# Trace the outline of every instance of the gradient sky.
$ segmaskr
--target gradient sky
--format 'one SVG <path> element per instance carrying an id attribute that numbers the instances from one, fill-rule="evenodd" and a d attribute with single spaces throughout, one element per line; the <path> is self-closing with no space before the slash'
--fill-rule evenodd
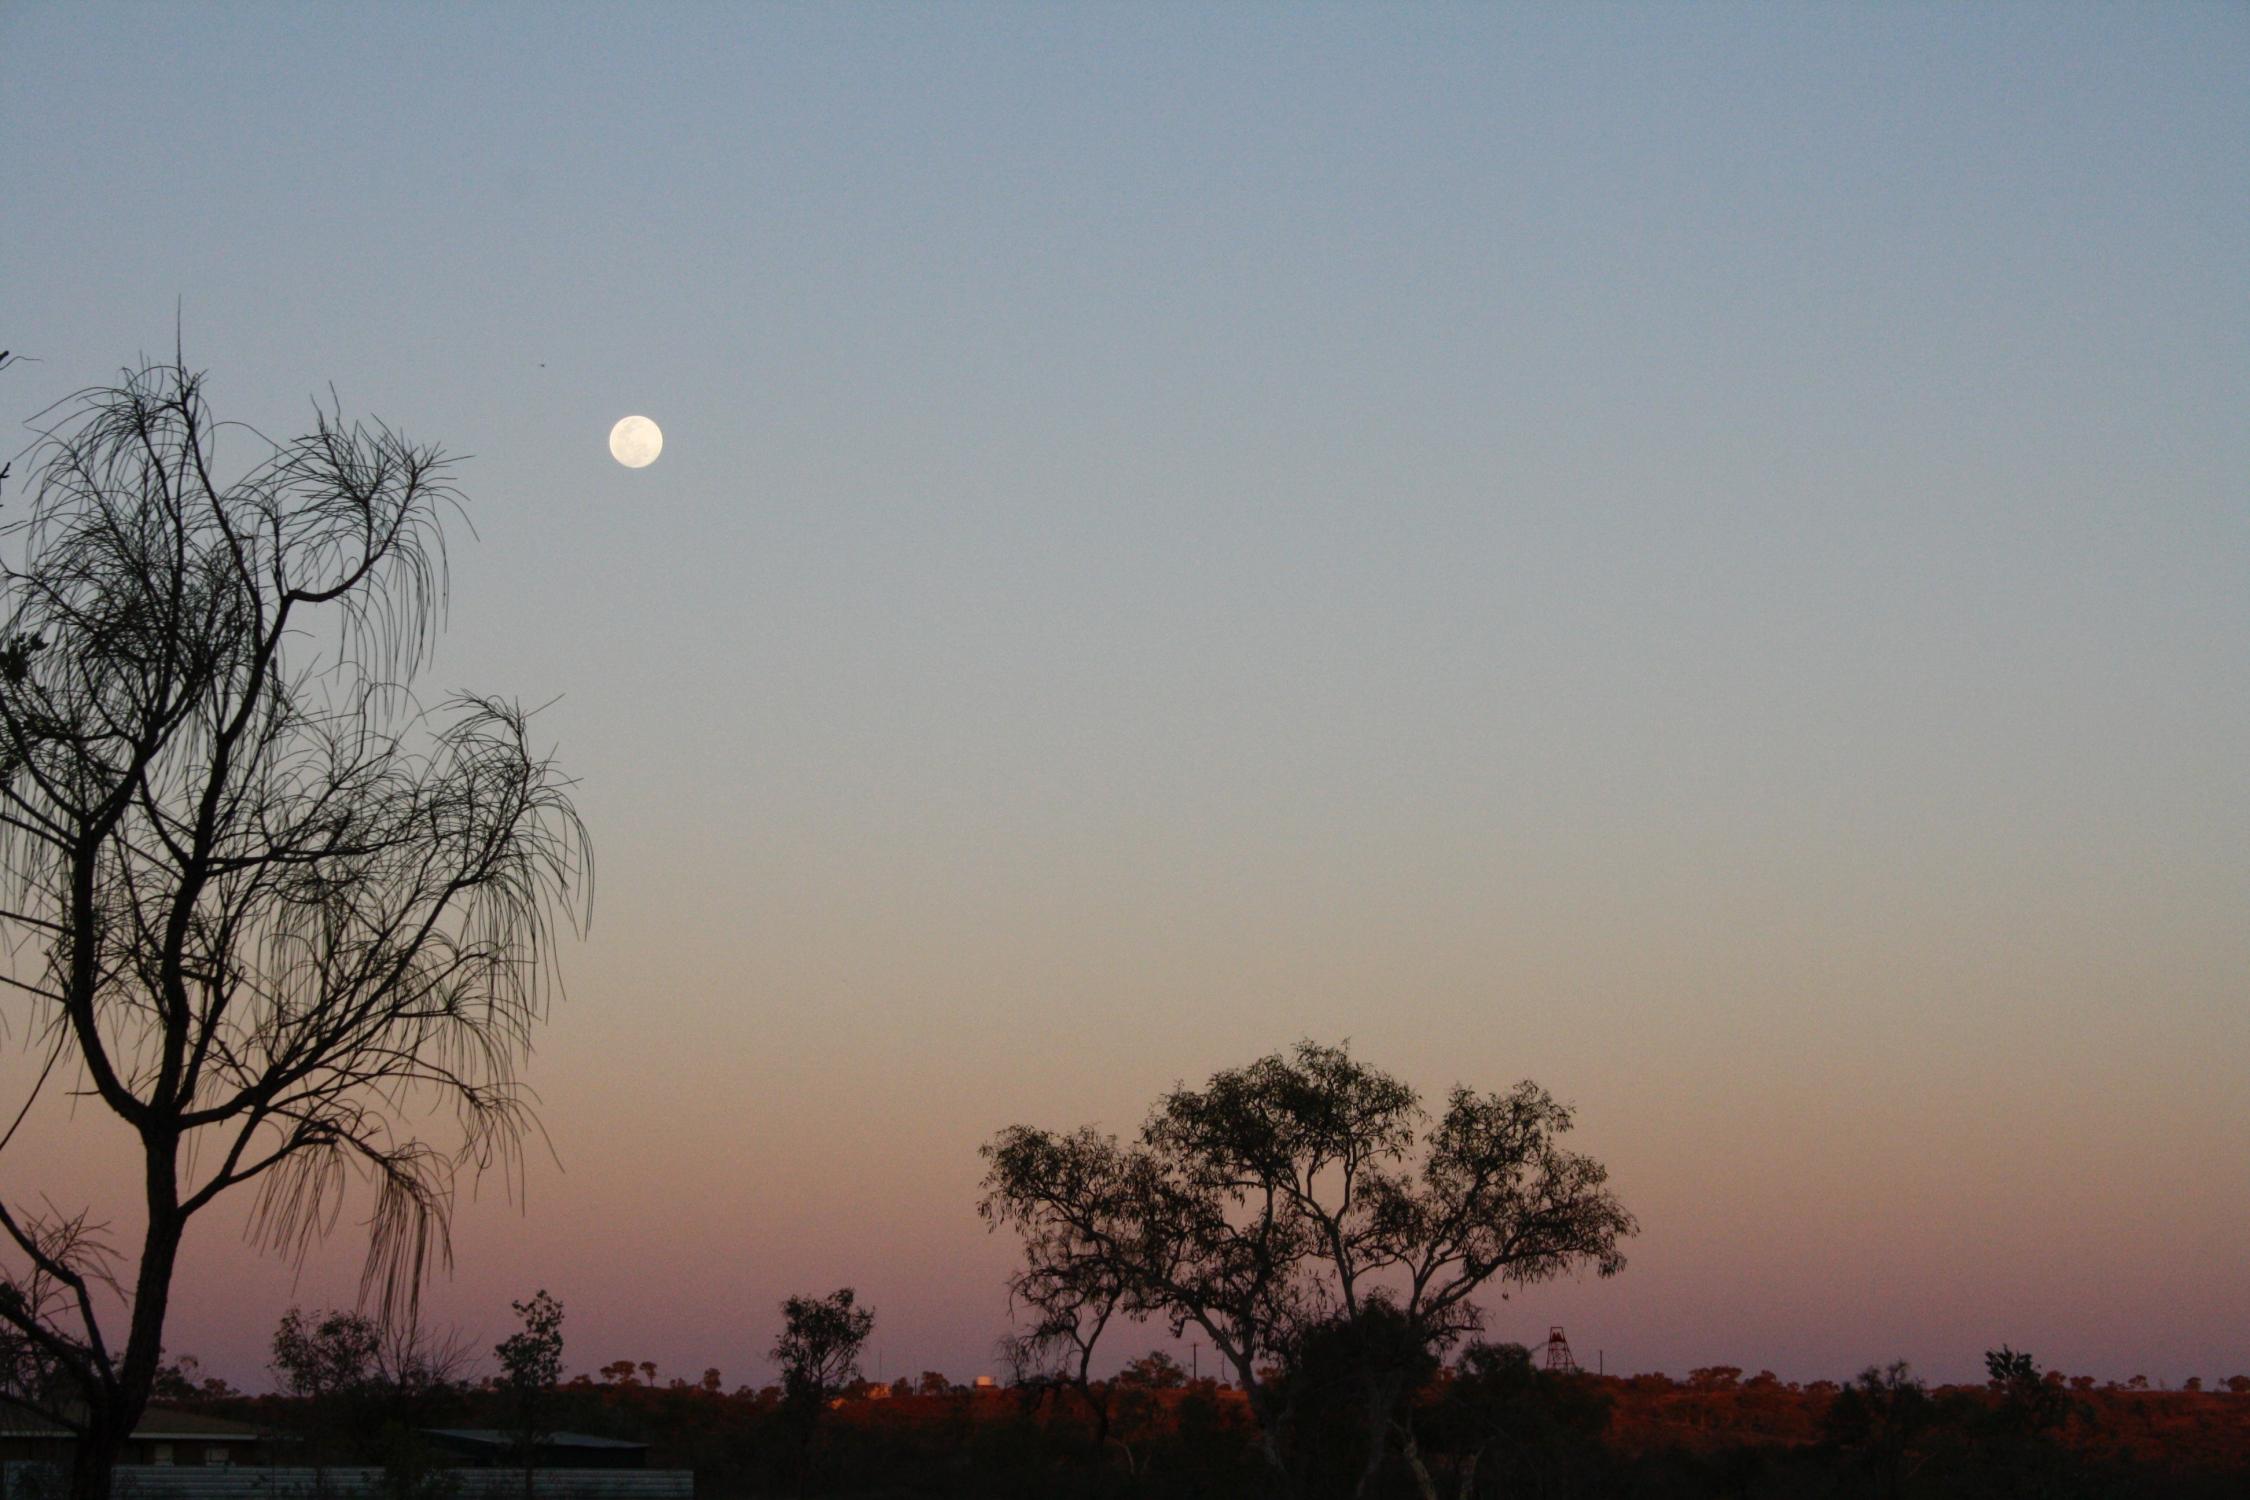
<path id="1" fill-rule="evenodd" d="M 1534 1077 L 1581 1108 L 1579 1133 L 1644 1226 L 1621 1278 L 1536 1288 L 1495 1307 L 1495 1332 L 1535 1340 L 1553 1320 L 1614 1371 L 1729 1363 L 1812 1379 L 1895 1358 L 1962 1379 L 2002 1340 L 2075 1372 L 2172 1380 L 2250 1369 L 2250 104 L 2250 12 L 2238 6 L 1722 7 L 102 7 L 17 2 L 0 11 L 0 342 L 37 358 L 0 376 L 9 424 L 183 334 L 222 415 L 297 431 L 317 392 L 460 452 L 479 541 L 455 550 L 453 627 L 428 682 L 540 700 L 599 851 L 596 921 L 531 1071 L 559 1163 L 535 1159 L 520 1210 L 490 1185 L 458 1217 L 459 1269 L 431 1303 L 488 1347 L 535 1286 L 563 1297 L 571 1368 L 626 1358 L 762 1381 L 783 1295 L 851 1283 L 878 1309 L 879 1372 L 988 1369 L 1011 1251 L 973 1216 L 979 1142 L 1012 1121 L 1132 1129 L 1160 1090 L 1307 1037 L 1338 1039 L 1430 1092 Z M 348 1232 L 294 1284 L 217 1213 L 190 1244 L 169 1343 L 250 1382 L 281 1309 L 351 1297 Z M 0 1160 L 4 1191 L 98 1200 L 130 1224 L 118 1128 L 94 1108 L 48 1112 Z M 662 461 L 627 472 L 603 442 L 629 411 L 664 425 Z"/>

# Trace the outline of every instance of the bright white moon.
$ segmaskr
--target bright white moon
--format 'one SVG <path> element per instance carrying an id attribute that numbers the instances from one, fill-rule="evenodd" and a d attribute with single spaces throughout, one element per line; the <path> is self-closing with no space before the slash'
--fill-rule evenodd
<path id="1" fill-rule="evenodd" d="M 627 467 L 636 469 L 648 466 L 659 457 L 663 444 L 663 435 L 658 425 L 646 416 L 630 415 L 617 422 L 610 433 L 609 448 L 616 461 Z"/>

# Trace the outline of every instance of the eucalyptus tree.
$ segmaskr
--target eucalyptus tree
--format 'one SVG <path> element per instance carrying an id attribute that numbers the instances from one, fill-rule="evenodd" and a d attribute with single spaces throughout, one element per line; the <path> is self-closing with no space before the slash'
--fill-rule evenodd
<path id="1" fill-rule="evenodd" d="M 1023 1377 L 1074 1391 L 1093 1418 L 1092 1452 L 1099 1456 L 1111 1441 L 1112 1405 L 1108 1389 L 1091 1378 L 1092 1359 L 1104 1333 L 1121 1312 L 1135 1304 L 1123 1257 L 1114 1253 L 1086 1254 L 1081 1226 L 1106 1222 L 1121 1210 L 1120 1197 L 1128 1188 L 1130 1166 L 1108 1139 L 1088 1130 L 1064 1136 L 1040 1135 L 1022 1140 L 1008 1167 L 1015 1176 L 1043 1183 L 1054 1203 L 1075 1205 L 1075 1217 L 1013 1218 L 1023 1234 L 1023 1263 L 1007 1285 L 1011 1314 L 1027 1316 L 1025 1324 L 999 1342 L 999 1353 Z M 980 1210 L 989 1220 L 1008 1214 L 1004 1201 L 989 1196 Z"/>
<path id="2" fill-rule="evenodd" d="M 1483 1325 L 1479 1296 L 1588 1266 L 1605 1277 L 1624 1267 L 1620 1243 L 1638 1227 L 1610 1191 L 1602 1164 L 1560 1146 L 1573 1113 L 1529 1081 L 1497 1094 L 1456 1087 L 1433 1123 L 1411 1087 L 1337 1048 L 1307 1042 L 1160 1098 L 1132 1144 L 1087 1128 L 1063 1135 L 1021 1124 L 1002 1131 L 982 1150 L 988 1168 L 979 1212 L 1022 1235 L 1026 1257 L 1010 1288 L 1017 1302 L 1042 1309 L 1113 1301 L 1128 1318 L 1164 1320 L 1175 1336 L 1199 1328 L 1245 1391 L 1270 1465 L 1289 1472 L 1293 1414 L 1286 1368 L 1322 1329 L 1359 1328 L 1360 1333 L 1322 1346 L 1362 1350 L 1363 1491 L 1392 1451 L 1402 1452 L 1427 1490 L 1409 1416 L 1410 1375 L 1431 1363 L 1397 1346 L 1435 1354 Z"/>
<path id="3" fill-rule="evenodd" d="M 11 941 L 0 970 L 39 1078 L 20 1110 L 67 1082 L 119 1125 L 141 1163 L 138 1222 L 117 1258 L 74 1205 L 33 1206 L 0 1163 L 0 1249 L 10 1252 L 0 1322 L 43 1377 L 15 1397 L 76 1430 L 72 1494 L 96 1498 L 150 1394 L 180 1245 L 191 1221 L 225 1197 L 245 1204 L 253 1238 L 293 1256 L 333 1226 L 347 1198 L 369 1193 L 362 1300 L 387 1321 L 410 1312 L 425 1275 L 448 1259 L 451 1195 L 461 1174 L 516 1167 L 530 1114 L 516 1074 L 555 990 L 554 938 L 584 924 L 591 853 L 565 779 L 510 701 L 462 694 L 425 707 L 410 692 L 441 625 L 447 594 L 445 524 L 462 506 L 441 452 L 324 409 L 308 434 L 276 444 L 211 416 L 201 377 L 177 363 L 151 366 L 51 408 L 29 457 L 26 511 L 0 531 L 0 919 Z"/>

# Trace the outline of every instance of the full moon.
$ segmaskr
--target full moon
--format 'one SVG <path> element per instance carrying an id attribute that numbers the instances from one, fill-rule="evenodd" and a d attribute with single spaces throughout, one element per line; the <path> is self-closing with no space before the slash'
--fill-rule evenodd
<path id="1" fill-rule="evenodd" d="M 616 422 L 609 436 L 609 448 L 616 461 L 627 467 L 636 469 L 648 466 L 659 457 L 663 444 L 663 434 L 658 425 L 646 416 L 630 415 Z"/>

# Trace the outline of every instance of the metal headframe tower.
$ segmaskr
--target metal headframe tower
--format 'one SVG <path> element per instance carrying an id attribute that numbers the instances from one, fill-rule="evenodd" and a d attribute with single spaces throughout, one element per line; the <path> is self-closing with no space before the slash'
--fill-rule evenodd
<path id="1" fill-rule="evenodd" d="M 1576 1371 L 1578 1366 L 1574 1358 L 1562 1326 L 1552 1324 L 1545 1348 L 1544 1368 L 1549 1371 Z"/>

